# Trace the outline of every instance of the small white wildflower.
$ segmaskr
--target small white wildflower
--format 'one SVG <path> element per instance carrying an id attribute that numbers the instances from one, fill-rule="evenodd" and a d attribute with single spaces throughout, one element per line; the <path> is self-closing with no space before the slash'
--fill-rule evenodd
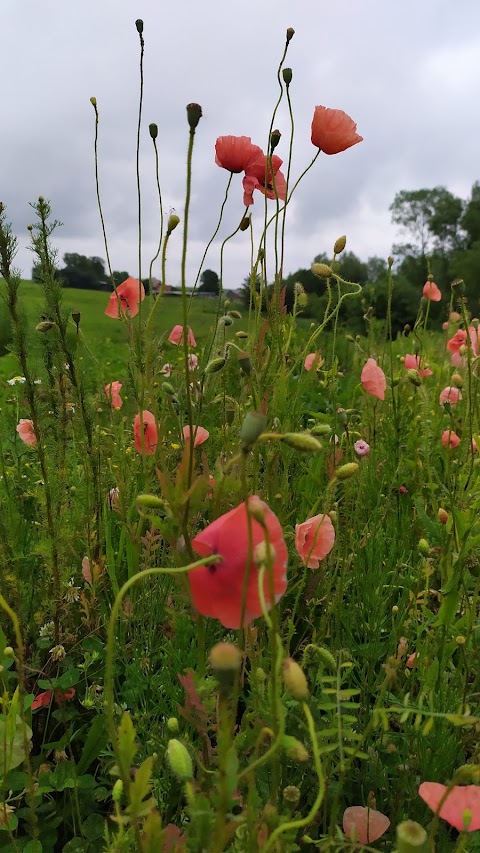
<path id="1" fill-rule="evenodd" d="M 41 627 L 39 631 L 39 635 L 41 639 L 53 639 L 54 635 L 54 623 L 55 622 L 51 621 L 46 623 Z"/>
<path id="2" fill-rule="evenodd" d="M 26 382 L 26 378 L 22 376 L 15 376 L 11 379 L 6 381 L 8 385 L 13 386 L 17 384 L 22 384 Z"/>
<path id="3" fill-rule="evenodd" d="M 49 652 L 51 656 L 53 661 L 57 662 L 61 661 L 65 658 L 66 654 L 65 647 L 60 644 L 53 647 Z"/>

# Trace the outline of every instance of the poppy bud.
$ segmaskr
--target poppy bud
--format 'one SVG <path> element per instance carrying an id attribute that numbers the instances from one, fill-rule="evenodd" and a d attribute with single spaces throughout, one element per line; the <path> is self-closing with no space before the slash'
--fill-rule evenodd
<path id="1" fill-rule="evenodd" d="M 293 737 L 286 735 L 284 735 L 282 739 L 282 745 L 287 757 L 299 763 L 307 762 L 309 758 L 309 753 L 305 746 L 300 741 Z"/>
<path id="2" fill-rule="evenodd" d="M 346 339 L 348 342 L 355 343 L 355 339 L 351 334 L 347 334 L 346 337 Z"/>
<path id="3" fill-rule="evenodd" d="M 140 35 L 143 33 L 144 23 L 142 19 L 137 19 L 135 22 L 135 24 L 137 31 Z"/>
<path id="4" fill-rule="evenodd" d="M 457 296 L 458 294 L 463 296 L 465 292 L 465 287 L 463 279 L 462 279 L 457 278 L 452 281 L 451 286 L 451 287 L 456 289 Z"/>
<path id="5" fill-rule="evenodd" d="M 431 281 L 430 282 L 434 280 L 434 278 L 433 274 L 429 274 L 427 277 L 427 281 Z"/>
<path id="6" fill-rule="evenodd" d="M 331 432 L 331 426 L 325 423 L 321 423 L 323 424 L 318 424 L 313 427 L 311 431 L 312 435 L 329 435 Z"/>
<path id="7" fill-rule="evenodd" d="M 96 97 L 92 96 L 90 99 L 91 104 L 96 108 L 97 104 L 97 100 Z"/>
<path id="8" fill-rule="evenodd" d="M 299 788 L 295 786 L 289 785 L 284 788 L 283 792 L 283 796 L 286 802 L 291 804 L 295 804 L 299 801 L 301 794 Z"/>
<path id="9" fill-rule="evenodd" d="M 457 373 L 454 373 L 451 378 L 451 383 L 454 387 L 458 388 L 462 388 L 464 384 L 463 379 L 461 375 Z"/>
<path id="10" fill-rule="evenodd" d="M 281 137 L 281 133 L 278 129 L 274 129 L 276 130 L 273 130 L 270 136 L 270 151 L 273 152 L 274 150 L 278 145 L 280 141 Z"/>
<path id="11" fill-rule="evenodd" d="M 158 128 L 157 124 L 153 123 L 149 124 L 149 132 L 152 139 L 153 140 L 157 139 L 158 133 Z"/>
<path id="12" fill-rule="evenodd" d="M 402 821 L 397 827 L 396 848 L 396 853 L 427 853 L 428 849 L 427 842 L 427 834 L 424 828 L 417 822 L 410 820 Z"/>
<path id="13" fill-rule="evenodd" d="M 411 368 L 407 370 L 407 377 L 410 382 L 414 385 L 418 387 L 421 386 L 421 381 L 420 377 L 418 373 L 414 368 Z"/>
<path id="14" fill-rule="evenodd" d="M 243 232 L 249 229 L 251 221 L 251 217 L 249 216 L 245 216 L 242 220 L 239 227 L 239 230 Z"/>
<path id="15" fill-rule="evenodd" d="M 336 255 L 341 253 L 345 249 L 346 243 L 347 240 L 346 235 L 343 235 L 337 239 L 334 244 L 334 254 Z"/>
<path id="16" fill-rule="evenodd" d="M 347 463 L 340 467 L 335 471 L 335 475 L 336 479 L 342 481 L 347 479 L 354 475 L 357 471 L 359 467 L 358 463 L 350 462 L 352 463 Z"/>
<path id="17" fill-rule="evenodd" d="M 179 731 L 179 723 L 177 718 L 176 717 L 172 717 L 167 720 L 167 726 L 168 730 L 172 733 L 178 733 Z"/>
<path id="18" fill-rule="evenodd" d="M 226 362 L 226 358 L 222 357 L 218 357 L 213 359 L 206 365 L 205 370 L 205 374 L 209 375 L 210 374 L 218 372 L 225 366 Z"/>
<path id="19" fill-rule="evenodd" d="M 14 649 L 10 646 L 6 646 L 3 651 L 4 658 L 5 657 L 14 657 Z"/>
<path id="20" fill-rule="evenodd" d="M 230 316 L 235 319 L 241 319 L 242 316 L 240 312 L 239 311 L 234 309 L 230 309 L 228 312 L 229 316 Z"/>
<path id="21" fill-rule="evenodd" d="M 78 309 L 74 309 L 71 315 L 73 320 L 78 328 L 80 322 L 81 316 L 80 312 Z"/>
<path id="22" fill-rule="evenodd" d="M 117 779 L 113 787 L 112 792 L 112 798 L 115 803 L 118 803 L 121 799 L 123 792 L 123 782 L 121 779 Z"/>
<path id="23" fill-rule="evenodd" d="M 141 494 L 136 497 L 136 502 L 141 508 L 154 509 L 165 509 L 165 501 L 158 497 L 154 495 L 150 494 Z"/>
<path id="24" fill-rule="evenodd" d="M 287 89 L 292 80 L 292 69 L 290 68 L 284 68 L 282 72 L 283 79 L 287 87 Z"/>
<path id="25" fill-rule="evenodd" d="M 314 453 L 322 449 L 322 445 L 314 436 L 309 433 L 285 433 L 281 438 L 282 441 L 289 446 L 301 452 Z"/>
<path id="26" fill-rule="evenodd" d="M 311 270 L 314 275 L 320 278 L 330 278 L 332 275 L 332 271 L 331 267 L 324 263 L 313 263 L 311 266 Z"/>
<path id="27" fill-rule="evenodd" d="M 263 504 L 261 500 L 256 496 L 252 496 L 248 504 L 248 511 L 251 516 L 262 525 L 266 524 L 265 523 L 265 509 Z"/>
<path id="28" fill-rule="evenodd" d="M 283 678 L 285 686 L 288 691 L 295 699 L 302 700 L 308 699 L 309 695 L 308 685 L 306 677 L 301 667 L 291 658 L 286 658 L 283 663 Z"/>
<path id="29" fill-rule="evenodd" d="M 295 282 L 294 287 L 295 299 L 301 307 L 305 307 L 308 303 L 308 299 L 307 295 L 303 286 L 300 282 Z"/>
<path id="30" fill-rule="evenodd" d="M 259 412 L 251 411 L 246 414 L 246 415 L 243 421 L 240 432 L 240 437 L 242 444 L 243 451 L 248 451 L 255 443 L 259 437 L 264 432 L 267 422 L 266 416 Z"/>
<path id="31" fill-rule="evenodd" d="M 287 45 L 291 41 L 295 33 L 295 31 L 292 27 L 288 27 L 290 28 L 287 28 L 286 35 Z"/>
<path id="32" fill-rule="evenodd" d="M 171 214 L 169 217 L 167 225 L 167 236 L 169 236 L 178 225 L 180 221 L 180 218 L 175 214 Z"/>
<path id="33" fill-rule="evenodd" d="M 211 650 L 209 656 L 209 662 L 215 677 L 224 691 L 228 691 L 233 687 L 236 676 L 241 668 L 243 657 L 242 653 L 236 646 L 231 643 L 225 642 L 218 642 Z"/>
<path id="34" fill-rule="evenodd" d="M 56 325 L 53 321 L 43 321 L 39 323 L 38 323 L 36 327 L 36 331 L 41 333 L 45 333 L 51 329 Z"/>
<path id="35" fill-rule="evenodd" d="M 430 551 L 430 547 L 428 542 L 425 538 L 421 538 L 418 543 L 418 549 L 421 554 L 426 557 L 428 556 Z"/>
<path id="36" fill-rule="evenodd" d="M 186 106 L 187 113 L 187 117 L 189 125 L 191 130 L 195 130 L 202 116 L 202 109 L 200 105 L 196 103 L 191 103 Z"/>
<path id="37" fill-rule="evenodd" d="M 449 518 L 448 512 L 442 507 L 441 506 L 438 510 L 438 519 L 441 524 L 446 524 Z"/>
<path id="38" fill-rule="evenodd" d="M 161 385 L 162 392 L 163 390 L 167 395 L 171 396 L 175 394 L 175 390 L 173 386 L 169 383 L 164 381 Z"/>
<path id="39" fill-rule="evenodd" d="M 222 325 L 226 327 L 232 325 L 233 321 L 232 317 L 226 314 L 227 315 L 222 315 L 219 319 L 219 326 Z"/>
<path id="40" fill-rule="evenodd" d="M 178 739 L 172 739 L 168 741 L 167 752 L 167 758 L 172 770 L 179 779 L 183 781 L 189 781 L 193 776 L 193 769 L 192 760 L 188 751 L 184 745 Z"/>

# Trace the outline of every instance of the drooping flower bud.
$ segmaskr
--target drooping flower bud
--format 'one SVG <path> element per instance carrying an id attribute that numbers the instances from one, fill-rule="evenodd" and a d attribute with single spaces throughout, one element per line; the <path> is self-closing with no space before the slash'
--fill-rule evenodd
<path id="1" fill-rule="evenodd" d="M 309 758 L 309 753 L 304 744 L 292 736 L 284 735 L 282 739 L 282 746 L 287 756 L 294 761 L 301 763 L 307 762 Z"/>
<path id="2" fill-rule="evenodd" d="M 140 35 L 143 33 L 144 25 L 144 23 L 142 19 L 137 19 L 135 22 L 135 24 L 137 31 Z"/>
<path id="3" fill-rule="evenodd" d="M 113 787 L 112 792 L 112 798 L 113 802 L 118 803 L 121 799 L 123 792 L 123 782 L 121 779 L 117 779 Z"/>
<path id="4" fill-rule="evenodd" d="M 278 145 L 280 141 L 281 137 L 281 133 L 278 129 L 274 129 L 271 134 L 270 137 L 270 152 L 272 153 Z"/>
<path id="5" fill-rule="evenodd" d="M 288 446 L 301 452 L 310 453 L 315 453 L 322 449 L 322 445 L 314 436 L 309 433 L 286 433 L 281 436 L 281 440 Z"/>
<path id="6" fill-rule="evenodd" d="M 289 44 L 293 37 L 295 33 L 295 31 L 292 27 L 288 27 L 290 28 L 287 28 L 286 35 L 287 44 Z"/>
<path id="7" fill-rule="evenodd" d="M 44 333 L 48 332 L 50 330 L 56 325 L 55 322 L 46 320 L 47 321 L 41 321 L 41 322 L 37 324 L 36 329 L 37 332 Z"/>
<path id="8" fill-rule="evenodd" d="M 265 430 L 267 422 L 267 418 L 261 412 L 250 411 L 246 415 L 243 421 L 240 432 L 240 437 L 242 444 L 242 449 L 247 452 L 255 443 L 259 437 Z"/>
<path id="9" fill-rule="evenodd" d="M 95 109 L 97 105 L 97 101 L 96 97 L 92 96 L 91 98 L 90 96 L 90 102 Z"/>
<path id="10" fill-rule="evenodd" d="M 357 471 L 359 467 L 359 463 L 351 462 L 339 467 L 335 472 L 335 476 L 337 480 L 343 481 L 353 476 Z"/>
<path id="11" fill-rule="evenodd" d="M 178 225 L 180 221 L 180 218 L 174 213 L 172 213 L 169 217 L 167 225 L 167 236 L 169 236 Z"/>
<path id="12" fill-rule="evenodd" d="M 428 556 L 430 552 L 430 546 L 428 542 L 425 538 L 421 538 L 418 543 L 418 549 L 420 553 L 424 556 Z"/>

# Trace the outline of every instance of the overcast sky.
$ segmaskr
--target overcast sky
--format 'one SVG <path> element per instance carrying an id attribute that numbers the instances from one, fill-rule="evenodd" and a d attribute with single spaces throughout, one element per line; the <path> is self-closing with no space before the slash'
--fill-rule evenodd
<path id="1" fill-rule="evenodd" d="M 399 235 L 390 222 L 389 207 L 397 191 L 442 185 L 466 199 L 480 174 L 480 0 L 290 0 L 183 0 L 164 3 L 154 0 L 1 0 L 1 42 L 2 118 L 0 134 L 0 195 L 20 241 L 17 264 L 29 278 L 32 262 L 26 226 L 33 220 L 29 203 L 41 194 L 51 201 L 55 217 L 64 224 L 54 235 L 60 261 L 66 251 L 106 258 L 95 194 L 93 149 L 94 113 L 89 98 L 96 95 L 100 116 L 99 144 L 101 189 L 112 267 L 138 275 L 135 151 L 139 85 L 136 17 L 145 20 L 145 83 L 141 159 L 144 275 L 157 244 L 159 219 L 149 122 L 157 122 L 163 205 L 183 216 L 188 125 L 184 106 L 193 101 L 201 104 L 204 112 L 196 136 L 188 266 L 189 279 L 194 278 L 204 247 L 215 229 L 228 175 L 214 164 L 214 144 L 219 134 L 247 135 L 265 150 L 271 114 L 278 92 L 276 73 L 288 26 L 295 29 L 286 64 L 294 69 L 291 91 L 296 123 L 292 175 L 295 179 L 316 153 L 309 136 L 315 104 L 343 109 L 353 117 L 365 141 L 336 156 L 321 155 L 293 198 L 287 228 L 285 274 L 309 265 L 317 253 L 330 250 L 337 236 L 347 233 L 348 248 L 365 260 L 372 255 L 387 256 Z M 250 270 L 249 235 L 238 234 L 225 251 L 225 287 L 237 287 Z M 243 211 L 241 176 L 234 177 L 219 238 L 227 235 L 237 224 Z M 167 279 L 172 285 L 180 282 L 181 227 L 171 238 Z M 275 123 L 284 135 L 276 153 L 287 160 L 289 128 L 288 115 L 282 104 Z M 252 210 L 257 234 L 263 219 L 263 196 L 258 195 Z M 219 241 L 211 247 L 205 266 L 219 271 Z"/>

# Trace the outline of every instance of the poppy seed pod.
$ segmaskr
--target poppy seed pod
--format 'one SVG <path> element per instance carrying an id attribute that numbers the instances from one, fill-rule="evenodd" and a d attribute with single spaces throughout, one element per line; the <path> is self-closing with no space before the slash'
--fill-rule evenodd
<path id="1" fill-rule="evenodd" d="M 169 217 L 167 225 L 167 236 L 169 236 L 178 225 L 180 221 L 180 218 L 175 214 L 171 214 Z"/>
<path id="2" fill-rule="evenodd" d="M 196 103 L 191 103 L 186 106 L 187 113 L 187 117 L 189 125 L 191 130 L 195 130 L 202 116 L 202 109 L 200 105 Z"/>
<path id="3" fill-rule="evenodd" d="M 77 327 L 79 326 L 81 315 L 80 311 L 78 309 L 74 309 L 76 310 L 73 310 L 71 316 Z"/>
<path id="4" fill-rule="evenodd" d="M 282 72 L 283 79 L 287 87 L 287 89 L 292 80 L 292 69 L 290 68 L 284 68 Z"/>
<path id="5" fill-rule="evenodd" d="M 135 24 L 137 31 L 140 35 L 143 33 L 144 25 L 144 23 L 142 19 L 137 19 L 135 22 Z"/>
<path id="6" fill-rule="evenodd" d="M 158 133 L 158 128 L 157 124 L 153 123 L 149 124 L 149 132 L 152 139 L 153 140 L 157 139 Z"/>
<path id="7" fill-rule="evenodd" d="M 242 447 L 246 452 L 253 446 L 259 437 L 264 432 L 267 422 L 266 416 L 261 413 L 252 411 L 247 413 L 243 421 L 240 432 L 240 438 L 242 443 Z"/>
<path id="8" fill-rule="evenodd" d="M 282 745 L 287 757 L 298 763 L 304 763 L 308 761 L 309 757 L 309 753 L 304 744 L 292 736 L 284 735 L 282 741 Z"/>
<path id="9" fill-rule="evenodd" d="M 411 820 L 402 821 L 397 827 L 396 848 L 397 853 L 427 853 L 428 849 L 427 842 L 427 834 L 424 828 L 416 822 Z"/>
<path id="10" fill-rule="evenodd" d="M 335 476 L 337 480 L 343 481 L 353 476 L 357 471 L 359 467 L 358 463 L 352 462 L 339 467 L 335 472 Z"/>
<path id="11" fill-rule="evenodd" d="M 278 145 L 280 141 L 281 137 L 281 133 L 278 129 L 274 129 L 271 134 L 270 137 L 270 151 L 273 152 L 274 150 Z"/>

